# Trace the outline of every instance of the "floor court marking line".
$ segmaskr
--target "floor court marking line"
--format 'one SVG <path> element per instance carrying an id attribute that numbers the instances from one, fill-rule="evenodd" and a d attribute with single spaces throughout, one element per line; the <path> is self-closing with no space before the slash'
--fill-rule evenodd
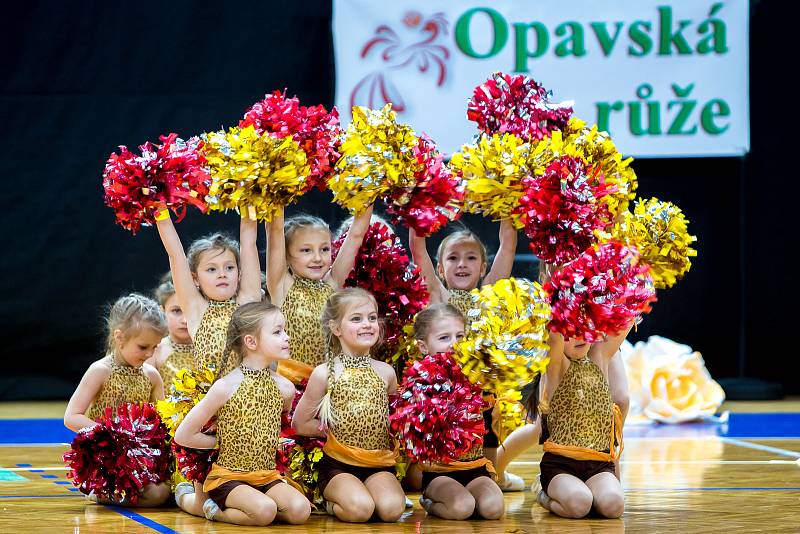
<path id="1" fill-rule="evenodd" d="M 127 508 L 117 506 L 103 505 L 108 509 L 118 513 L 123 516 L 139 523 L 145 526 L 163 534 L 180 534 L 180 533 L 153 520 L 139 514 Z"/>
<path id="2" fill-rule="evenodd" d="M 68 470 L 69 468 L 67 465 L 62 467 L 42 467 L 38 468 L 30 467 L 26 467 L 10 468 L 0 467 L 0 469 L 11 471 L 23 471 L 32 472 L 33 470 L 40 471 L 59 471 Z"/>
<path id="3" fill-rule="evenodd" d="M 0 495 L 0 499 L 33 499 L 56 498 L 66 498 L 83 497 L 82 493 L 81 495 L 70 494 L 61 494 L 59 495 L 24 495 L 20 496 L 14 495 Z"/>
<path id="4" fill-rule="evenodd" d="M 636 460 L 628 461 L 622 460 L 621 465 L 796 465 L 798 461 L 788 460 L 765 460 L 761 461 L 751 460 L 707 460 L 665 461 L 658 461 Z M 517 466 L 535 466 L 541 463 L 538 461 L 513 461 L 508 465 Z"/>
<path id="5" fill-rule="evenodd" d="M 720 439 L 725 443 L 736 445 L 747 448 L 764 451 L 800 459 L 800 452 L 780 448 L 744 441 L 740 439 L 724 437 Z"/>
<path id="6" fill-rule="evenodd" d="M 69 446 L 71 443 L 0 443 L 0 448 L 5 447 L 54 447 Z"/>

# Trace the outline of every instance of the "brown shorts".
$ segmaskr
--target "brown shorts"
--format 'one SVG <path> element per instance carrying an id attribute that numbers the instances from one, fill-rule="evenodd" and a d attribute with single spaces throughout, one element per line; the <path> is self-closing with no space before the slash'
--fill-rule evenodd
<path id="1" fill-rule="evenodd" d="M 600 461 L 594 460 L 577 460 L 548 452 L 545 452 L 540 463 L 541 481 L 542 488 L 546 494 L 550 482 L 557 474 L 568 474 L 574 476 L 584 482 L 596 475 L 603 472 L 615 473 L 615 466 L 613 462 Z"/>
<path id="2" fill-rule="evenodd" d="M 327 455 L 323 455 L 322 459 L 317 463 L 318 475 L 317 482 L 321 495 L 327 486 L 334 477 L 342 473 L 347 473 L 354 476 L 363 482 L 370 476 L 376 473 L 386 471 L 395 474 L 395 467 L 389 467 L 369 468 L 349 465 L 332 458 Z"/>
<path id="3" fill-rule="evenodd" d="M 284 482 L 283 480 L 276 480 L 264 485 L 257 486 L 253 486 L 242 481 L 235 480 L 226 482 L 208 492 L 209 496 L 219 507 L 223 511 L 226 507 L 225 503 L 228 496 L 235 488 L 241 485 L 246 485 L 254 488 L 260 492 L 265 493 L 270 489 L 277 484 Z"/>
<path id="4" fill-rule="evenodd" d="M 445 476 L 455 480 L 465 487 L 472 481 L 480 477 L 485 476 L 491 479 L 492 475 L 486 468 L 484 465 L 480 467 L 466 470 L 457 470 L 445 472 L 433 472 L 423 471 L 422 476 L 422 481 L 421 490 L 423 493 L 431 482 L 438 477 Z"/>

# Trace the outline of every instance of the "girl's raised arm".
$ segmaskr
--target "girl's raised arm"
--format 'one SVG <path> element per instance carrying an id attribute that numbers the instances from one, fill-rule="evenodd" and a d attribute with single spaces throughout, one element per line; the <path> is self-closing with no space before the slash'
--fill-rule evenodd
<path id="1" fill-rule="evenodd" d="M 67 428 L 76 432 L 83 428 L 95 426 L 96 422 L 87 417 L 85 413 L 110 375 L 110 369 L 96 362 L 89 367 L 69 401 L 65 411 L 64 419 L 64 423 Z"/>
<path id="2" fill-rule="evenodd" d="M 267 241 L 266 264 L 267 288 L 272 303 L 276 306 L 280 307 L 285 297 L 285 290 L 287 278 L 290 276 L 287 269 L 284 230 L 284 211 L 282 207 L 277 212 L 272 220 L 267 225 Z"/>
<path id="3" fill-rule="evenodd" d="M 292 424 L 297 433 L 304 436 L 319 437 L 324 437 L 327 435 L 320 429 L 321 424 L 317 414 L 320 403 L 327 391 L 328 383 L 328 371 L 326 363 L 316 367 L 310 377 L 305 391 L 303 395 L 300 399 L 294 413 Z"/>
<path id="4" fill-rule="evenodd" d="M 193 276 L 181 242 L 173 223 L 168 215 L 156 221 L 156 225 L 164 247 L 168 255 L 173 283 L 178 301 L 186 318 L 190 334 L 193 338 L 196 332 L 203 314 L 207 306 L 207 302 L 195 285 Z"/>
<path id="5" fill-rule="evenodd" d="M 257 246 L 257 242 L 258 222 L 245 216 L 241 219 L 240 228 L 240 258 L 241 266 L 239 286 L 237 301 L 240 305 L 252 302 L 259 302 L 261 299 L 261 278 L 260 261 Z"/>
<path id="6" fill-rule="evenodd" d="M 417 235 L 413 228 L 409 228 L 409 247 L 413 263 L 420 268 L 425 283 L 430 296 L 430 304 L 447 302 L 449 296 L 447 290 L 438 277 L 434 266 L 428 253 L 426 246 L 426 238 Z"/>
<path id="7" fill-rule="evenodd" d="M 506 219 L 500 222 L 499 239 L 500 244 L 489 272 L 484 279 L 483 284 L 493 284 L 499 280 L 507 278 L 511 275 L 516 253 L 517 241 L 517 232 L 510 220 Z"/>
<path id="8" fill-rule="evenodd" d="M 355 260 L 369 227 L 371 218 L 373 211 L 373 207 L 371 204 L 365 211 L 354 218 L 343 243 L 335 260 L 332 264 L 330 276 L 335 285 L 336 289 L 341 289 L 345 281 L 355 265 Z"/>
<path id="9" fill-rule="evenodd" d="M 228 381 L 223 379 L 214 383 L 206 395 L 198 404 L 193 407 L 180 424 L 173 439 L 181 446 L 200 449 L 212 449 L 216 443 L 216 436 L 202 433 L 202 427 L 213 417 L 232 394 L 231 387 Z"/>

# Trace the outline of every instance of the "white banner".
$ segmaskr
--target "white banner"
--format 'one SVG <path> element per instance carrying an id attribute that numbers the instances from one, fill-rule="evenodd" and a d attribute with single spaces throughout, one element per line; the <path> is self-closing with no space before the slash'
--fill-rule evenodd
<path id="1" fill-rule="evenodd" d="M 553 92 L 553 102 L 575 100 L 575 115 L 610 132 L 618 148 L 626 155 L 641 157 L 734 156 L 749 151 L 748 0 L 555 0 L 482 2 L 474 0 L 334 0 L 333 29 L 336 60 L 336 104 L 346 125 L 352 104 L 378 108 L 391 101 L 401 121 L 429 134 L 444 152 L 451 153 L 473 138 L 477 125 L 466 120 L 466 104 L 475 86 L 486 80 L 493 71 L 528 75 Z"/>

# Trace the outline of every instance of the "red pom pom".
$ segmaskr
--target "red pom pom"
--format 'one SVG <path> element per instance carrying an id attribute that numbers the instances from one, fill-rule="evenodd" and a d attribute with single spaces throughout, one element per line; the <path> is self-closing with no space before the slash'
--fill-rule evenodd
<path id="1" fill-rule="evenodd" d="M 410 459 L 419 462 L 452 462 L 482 442 L 485 430 L 482 412 L 484 405 L 481 388 L 467 379 L 451 355 L 442 353 L 428 356 L 415 362 L 404 371 L 398 398 L 392 403 L 393 413 L 389 416 L 392 431 L 398 434 Z"/>
<path id="2" fill-rule="evenodd" d="M 176 459 L 178 468 L 183 475 L 187 480 L 200 483 L 204 482 L 219 454 L 219 449 L 198 449 L 181 446 L 172 441 L 172 451 Z"/>
<path id="3" fill-rule="evenodd" d="M 277 137 L 291 136 L 306 153 L 311 172 L 307 180 L 306 191 L 315 186 L 322 190 L 326 188 L 327 178 L 340 155 L 338 151 L 343 135 L 339 122 L 338 111 L 334 108 L 329 112 L 321 105 L 307 107 L 301 106 L 297 97 L 286 98 L 285 92 L 275 91 L 248 109 L 244 117 L 238 125 L 242 128 L 253 125 L 260 134 L 268 132 Z"/>
<path id="4" fill-rule="evenodd" d="M 465 194 L 463 181 L 451 172 L 448 166 L 444 164 L 442 156 L 431 139 L 426 136 L 421 136 L 414 150 L 419 169 L 415 173 L 415 186 L 409 190 L 401 188 L 391 192 L 386 199 L 386 212 L 392 216 L 392 222 L 396 224 L 402 223 L 406 226 L 414 229 L 418 235 L 429 236 L 448 223 L 456 220 L 460 217 Z"/>
<path id="5" fill-rule="evenodd" d="M 574 259 L 596 242 L 595 231 L 604 229 L 611 223 L 611 217 L 607 204 L 598 200 L 615 191 L 606 187 L 603 175 L 598 168 L 589 166 L 580 157 L 560 156 L 547 166 L 542 176 L 530 176 L 523 178 L 522 183 L 525 192 L 516 211 L 520 213 L 526 234 L 530 240 L 529 245 L 534 254 L 544 261 L 551 263 L 562 264 Z"/>
<path id="6" fill-rule="evenodd" d="M 650 304 L 656 300 L 655 291 L 648 266 L 638 263 L 638 252 L 617 242 L 611 241 L 588 249 L 579 257 L 558 270 L 543 288 L 548 293 L 552 311 L 551 330 L 561 333 L 565 338 L 580 338 L 592 343 L 606 335 L 618 333 L 628 328 L 639 315 L 650 311 Z"/>
<path id="7" fill-rule="evenodd" d="M 551 104 L 547 99 L 552 95 L 535 81 L 523 75 L 514 76 L 500 72 L 494 72 L 488 80 L 474 89 L 473 96 L 468 102 L 467 115 L 468 120 L 476 122 L 480 131 L 490 135 L 510 132 L 528 141 L 538 140 L 550 136 L 552 131 L 565 129 L 573 110 L 570 105 L 560 104 Z"/>
<path id="8" fill-rule="evenodd" d="M 403 337 L 403 326 L 412 322 L 415 315 L 427 305 L 429 296 L 420 272 L 419 268 L 411 268 L 409 259 L 398 237 L 384 224 L 377 222 L 370 226 L 355 260 L 354 267 L 345 282 L 345 287 L 359 287 L 371 292 L 378 302 L 378 313 L 384 323 L 385 335 L 384 342 L 377 350 L 374 357 L 391 363 L 397 345 Z M 333 244 L 334 259 L 346 236 L 346 231 Z"/>
<path id="9" fill-rule="evenodd" d="M 67 476 L 85 494 L 92 492 L 100 499 L 135 504 L 146 485 L 162 483 L 168 478 L 170 463 L 169 450 L 166 444 L 167 432 L 153 406 L 148 403 L 143 405 L 133 404 L 121 404 L 115 416 L 112 408 L 108 407 L 96 426 L 78 431 L 70 449 L 62 456 L 69 467 Z"/>
<path id="10" fill-rule="evenodd" d="M 205 160 L 199 149 L 203 142 L 194 137 L 185 142 L 177 138 L 177 133 L 159 137 L 163 144 L 157 145 L 147 142 L 139 147 L 141 151 L 141 156 L 134 155 L 124 146 L 120 146 L 120 154 L 112 153 L 107 161 L 103 175 L 104 198 L 106 205 L 114 209 L 117 223 L 136 234 L 142 225 L 152 225 L 158 212 L 163 209 L 173 210 L 179 222 L 185 215 L 187 206 L 192 204 L 203 212 L 207 211 L 205 200 L 210 184 L 210 179 L 203 167 Z"/>

